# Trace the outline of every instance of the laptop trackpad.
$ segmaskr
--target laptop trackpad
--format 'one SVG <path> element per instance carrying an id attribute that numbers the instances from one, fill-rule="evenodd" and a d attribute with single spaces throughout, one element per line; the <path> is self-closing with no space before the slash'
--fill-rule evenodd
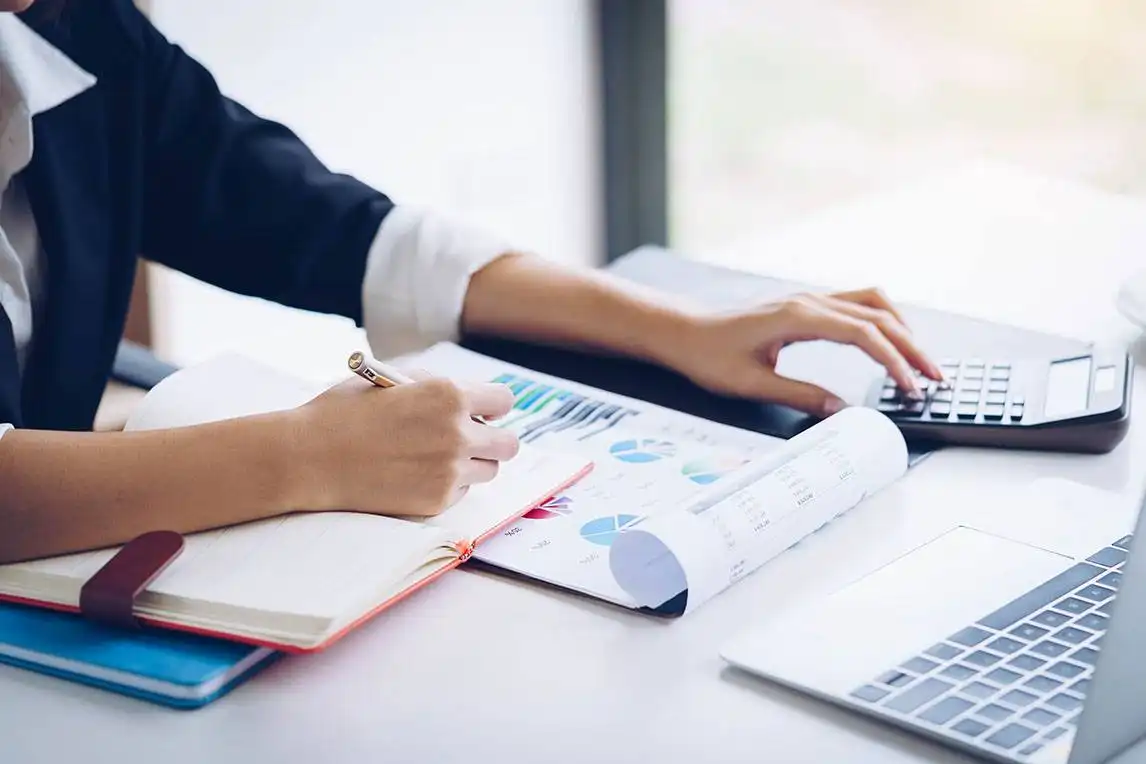
<path id="1" fill-rule="evenodd" d="M 837 592 L 749 631 L 729 645 L 724 655 L 732 662 L 791 683 L 824 692 L 845 693 L 963 628 L 1073 565 L 1073 559 L 967 527 L 957 527 Z"/>

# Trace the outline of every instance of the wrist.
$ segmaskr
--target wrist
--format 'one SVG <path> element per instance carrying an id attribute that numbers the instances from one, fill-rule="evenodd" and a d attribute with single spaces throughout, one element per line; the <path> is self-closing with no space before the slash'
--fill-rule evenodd
<path id="1" fill-rule="evenodd" d="M 642 333 L 645 359 L 652 362 L 678 371 L 686 366 L 688 357 L 693 353 L 696 346 L 696 339 L 704 323 L 704 318 L 700 313 L 677 307 L 661 307 L 650 318 Z"/>
<path id="2" fill-rule="evenodd" d="M 265 431 L 263 439 L 267 443 L 266 457 L 269 474 L 282 491 L 277 499 L 281 511 L 320 511 L 334 508 L 333 487 L 329 480 L 330 471 L 325 468 L 325 458 L 314 428 L 309 424 L 306 407 L 266 415 L 261 423 Z"/>

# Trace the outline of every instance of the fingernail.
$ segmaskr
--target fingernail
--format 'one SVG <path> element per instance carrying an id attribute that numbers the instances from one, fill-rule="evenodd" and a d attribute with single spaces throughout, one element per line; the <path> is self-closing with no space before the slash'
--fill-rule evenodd
<path id="1" fill-rule="evenodd" d="M 823 410 L 824 416 L 831 416 L 837 413 L 846 407 L 846 403 L 841 399 L 834 397 L 828 397 L 823 404 Z"/>

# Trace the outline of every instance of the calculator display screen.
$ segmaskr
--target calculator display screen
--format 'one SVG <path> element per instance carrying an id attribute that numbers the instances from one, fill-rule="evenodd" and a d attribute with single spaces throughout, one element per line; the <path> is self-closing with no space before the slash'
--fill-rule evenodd
<path id="1" fill-rule="evenodd" d="M 1088 405 L 1088 393 L 1090 381 L 1092 359 L 1088 357 L 1051 362 L 1047 382 L 1044 413 L 1045 418 L 1059 418 L 1085 411 Z"/>

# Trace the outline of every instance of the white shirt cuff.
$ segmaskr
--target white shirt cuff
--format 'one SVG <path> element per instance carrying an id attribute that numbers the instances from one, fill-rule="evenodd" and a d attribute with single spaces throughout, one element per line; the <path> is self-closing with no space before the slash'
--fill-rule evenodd
<path id="1" fill-rule="evenodd" d="M 14 429 L 12 425 L 4 423 L 0 423 L 0 439 L 3 439 L 4 435 L 8 432 Z"/>
<path id="2" fill-rule="evenodd" d="M 373 354 L 380 359 L 391 358 L 424 349 L 438 342 L 453 341 L 458 338 L 462 308 L 472 274 L 493 260 L 513 250 L 508 243 L 488 233 L 439 216 L 429 211 L 407 206 L 397 206 L 388 213 L 381 225 L 369 252 L 363 285 L 363 323 Z"/>

